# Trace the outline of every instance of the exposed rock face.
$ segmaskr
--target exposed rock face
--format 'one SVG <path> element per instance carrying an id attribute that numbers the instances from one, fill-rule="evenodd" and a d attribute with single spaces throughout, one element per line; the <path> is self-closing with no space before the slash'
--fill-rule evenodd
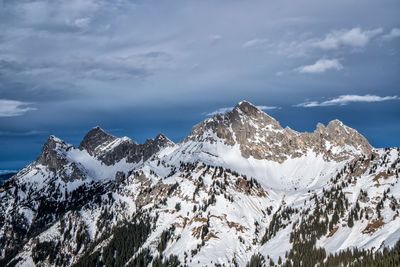
<path id="1" fill-rule="evenodd" d="M 120 183 L 126 179 L 125 173 L 121 171 L 117 171 L 115 177 L 115 183 L 118 183 L 116 184 Z"/>
<path id="2" fill-rule="evenodd" d="M 165 147 L 172 146 L 175 144 L 162 134 L 158 134 L 155 139 L 147 139 L 144 144 L 138 144 L 127 137 L 117 138 L 106 133 L 99 127 L 95 127 L 86 134 L 79 146 L 79 150 L 86 150 L 90 156 L 98 159 L 104 164 L 108 166 L 113 165 L 121 160 L 125 159 L 127 163 L 137 163 L 141 161 L 145 161 Z M 34 164 L 39 164 L 47 167 L 52 172 L 59 177 L 65 182 L 85 179 L 87 171 L 80 163 L 72 161 L 68 156 L 69 152 L 75 149 L 72 145 L 68 144 L 54 136 L 50 136 L 46 143 L 42 147 L 41 153 L 36 160 Z M 118 176 L 118 179 L 122 177 Z"/>
<path id="3" fill-rule="evenodd" d="M 121 160 L 125 157 L 127 162 L 131 162 L 136 163 L 140 161 L 141 157 L 138 150 L 139 145 L 133 141 L 128 138 L 123 138 L 119 139 L 116 139 L 112 142 L 103 148 L 105 149 L 99 149 L 98 153 L 96 154 L 97 158 L 107 165 L 112 165 Z"/>
<path id="4" fill-rule="evenodd" d="M 68 144 L 54 136 L 50 136 L 47 141 L 43 146 L 40 154 L 36 160 L 36 163 L 47 167 L 51 171 L 60 177 L 64 182 L 71 181 L 80 179 L 84 179 L 86 176 L 84 171 L 82 171 L 82 167 L 78 167 L 76 163 L 68 161 L 67 156 L 67 152 L 73 148 L 73 146 Z"/>
<path id="5" fill-rule="evenodd" d="M 340 161 L 360 153 L 370 154 L 372 148 L 366 139 L 356 131 L 344 125 L 340 121 L 336 120 L 330 122 L 326 128 L 321 124 L 317 124 L 317 129 L 312 133 L 300 133 L 288 128 L 283 129 L 277 121 L 248 102 L 244 101 L 238 104 L 233 110 L 223 115 L 219 114 L 193 127 L 189 135 L 184 141 L 207 141 L 211 143 L 216 142 L 215 135 L 223 140 L 226 145 L 232 146 L 236 144 L 240 146 L 241 154 L 246 158 L 252 157 L 256 159 L 264 159 L 282 162 L 289 158 L 299 157 L 306 154 L 309 151 L 313 151 L 318 154 L 322 154 L 326 160 L 331 160 Z"/>
<path id="6" fill-rule="evenodd" d="M 137 163 L 142 160 L 145 161 L 161 149 L 165 147 L 174 145 L 175 144 L 162 134 L 157 135 L 156 139 L 147 139 L 144 144 L 138 144 L 127 137 L 117 138 L 106 133 L 98 126 L 89 131 L 83 139 L 79 147 L 80 150 L 86 150 L 91 155 L 99 159 L 105 164 L 109 166 L 114 164 L 125 158 L 127 163 Z"/>
<path id="7" fill-rule="evenodd" d="M 366 154 L 371 154 L 372 148 L 366 139 L 360 134 L 355 130 L 351 128 L 346 126 L 338 120 L 332 120 L 325 128 L 322 124 L 318 124 L 316 129 L 313 134 L 315 139 L 318 141 L 321 146 L 321 148 L 330 149 L 330 148 L 321 144 L 325 141 L 327 141 L 333 146 L 346 147 L 346 146 L 354 149 L 359 150 Z"/>
<path id="8" fill-rule="evenodd" d="M 157 138 L 153 139 L 147 139 L 143 145 L 140 145 L 143 152 L 142 151 L 143 156 L 143 160 L 145 161 L 151 157 L 153 155 L 158 152 L 163 148 L 170 147 L 174 145 L 175 144 L 164 135 L 160 133 L 155 137 Z"/>
<path id="9" fill-rule="evenodd" d="M 85 135 L 78 148 L 81 150 L 86 150 L 91 156 L 96 155 L 98 152 L 102 147 L 106 146 L 117 139 L 116 137 L 110 135 L 105 132 L 98 126 L 97 126 L 93 128 Z"/>
<path id="10" fill-rule="evenodd" d="M 58 169 L 60 165 L 64 165 L 66 162 L 66 160 L 63 156 L 63 152 L 69 150 L 71 147 L 63 141 L 59 139 L 54 136 L 50 136 L 46 142 L 42 147 L 41 152 L 37 159 L 36 158 L 37 163 L 47 166 L 48 166 L 49 170 L 53 171 Z"/>

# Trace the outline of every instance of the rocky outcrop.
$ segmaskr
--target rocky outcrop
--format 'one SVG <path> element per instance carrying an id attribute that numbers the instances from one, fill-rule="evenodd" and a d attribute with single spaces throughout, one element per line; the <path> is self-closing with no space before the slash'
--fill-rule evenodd
<path id="1" fill-rule="evenodd" d="M 97 158 L 107 165 L 112 165 L 121 160 L 126 158 L 126 162 L 131 163 L 137 163 L 141 161 L 145 161 L 165 147 L 171 146 L 174 144 L 163 135 L 159 134 L 155 139 L 147 139 L 144 144 L 138 144 L 127 137 L 119 138 L 110 143 L 97 153 Z"/>
<path id="2" fill-rule="evenodd" d="M 101 149 L 117 139 L 117 138 L 113 136 L 108 134 L 102 129 L 98 126 L 97 126 L 93 128 L 85 135 L 78 148 L 81 150 L 86 150 L 89 154 L 93 156 L 97 154 Z"/>
<path id="3" fill-rule="evenodd" d="M 143 160 L 145 161 L 158 152 L 162 149 L 168 147 L 174 146 L 174 143 L 161 133 L 159 133 L 156 137 L 155 139 L 147 139 L 143 145 L 141 145 L 141 148 L 143 156 Z"/>
<path id="4" fill-rule="evenodd" d="M 164 148 L 175 144 L 162 134 L 158 134 L 155 139 L 147 139 L 144 144 L 138 144 L 127 137 L 117 138 L 106 133 L 99 127 L 94 127 L 86 134 L 79 146 L 79 150 L 85 150 L 91 156 L 99 160 L 105 165 L 110 166 L 124 159 L 129 163 L 137 163 L 148 160 L 152 156 Z M 80 179 L 84 179 L 87 177 L 85 168 L 79 163 L 75 162 L 68 157 L 68 152 L 75 149 L 72 145 L 68 144 L 54 136 L 50 136 L 47 141 L 43 146 L 40 154 L 36 159 L 35 164 L 39 164 L 44 166 L 50 171 L 61 178 L 64 182 L 73 181 Z"/>
<path id="5" fill-rule="evenodd" d="M 73 181 L 80 179 L 84 179 L 86 176 L 85 172 L 82 169 L 78 164 L 74 162 L 70 162 L 67 158 L 67 152 L 73 148 L 73 146 L 66 143 L 60 139 L 54 136 L 50 136 L 47 141 L 42 147 L 41 153 L 36 160 L 35 164 L 40 164 L 47 167 L 50 171 L 61 178 L 64 182 Z"/>
<path id="6" fill-rule="evenodd" d="M 175 144 L 162 134 L 158 134 L 155 139 L 147 139 L 144 144 L 138 144 L 127 137 L 117 138 L 108 134 L 98 126 L 91 129 L 84 137 L 78 148 L 81 150 L 85 150 L 91 155 L 102 161 L 105 165 L 111 166 L 125 158 L 127 163 L 137 163 L 141 161 L 145 161 L 163 148 L 174 145 Z"/>
<path id="7" fill-rule="evenodd" d="M 303 156 L 309 151 L 313 151 L 318 154 L 322 154 L 326 160 L 332 160 L 339 161 L 344 160 L 361 153 L 370 154 L 372 149 L 367 140 L 355 130 L 344 125 L 338 120 L 331 121 L 326 128 L 323 124 L 318 124 L 316 130 L 312 133 L 299 133 L 287 127 L 284 130 L 276 120 L 248 102 L 242 101 L 231 111 L 223 115 L 219 114 L 212 117 L 193 127 L 189 135 L 184 141 L 204 141 L 212 143 L 217 141 L 215 137 L 222 139 L 225 144 L 231 146 L 237 144 L 240 148 L 243 157 L 247 158 L 252 157 L 256 159 L 264 159 L 282 162 L 289 158 L 294 158 Z"/>
<path id="8" fill-rule="evenodd" d="M 125 137 L 126 138 L 122 138 L 116 139 L 112 142 L 107 145 L 109 146 L 104 146 L 104 149 L 98 151 L 97 155 L 95 156 L 105 164 L 109 166 L 114 164 L 125 158 L 127 162 L 134 163 L 139 162 L 142 158 L 138 149 L 139 145 L 130 139 Z"/>
<path id="9" fill-rule="evenodd" d="M 54 171 L 58 169 L 61 165 L 65 165 L 67 162 L 64 156 L 64 152 L 65 152 L 72 148 L 73 147 L 67 144 L 63 141 L 59 139 L 54 136 L 50 136 L 46 142 L 42 147 L 41 152 L 37 159 L 36 158 L 36 162 L 43 165 L 48 166 L 49 170 Z"/>

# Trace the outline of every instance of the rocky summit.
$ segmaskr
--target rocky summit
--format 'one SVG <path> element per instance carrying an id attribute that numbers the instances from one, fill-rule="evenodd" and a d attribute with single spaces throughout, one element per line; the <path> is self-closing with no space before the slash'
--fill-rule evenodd
<path id="1" fill-rule="evenodd" d="M 328 160 L 333 160 L 338 161 L 352 157 L 359 153 L 370 154 L 372 149 L 367 140 L 356 131 L 344 125 L 339 120 L 331 121 L 326 128 L 322 124 L 318 124 L 316 130 L 312 133 L 300 133 L 288 128 L 283 129 L 276 120 L 246 101 L 242 101 L 231 111 L 223 115 L 217 115 L 195 126 L 186 140 L 208 141 L 213 142 L 213 135 L 218 138 L 224 140 L 226 145 L 232 146 L 236 144 L 240 147 L 240 150 L 243 157 L 248 158 L 251 156 L 256 159 L 265 159 L 279 162 L 283 162 L 289 158 L 294 158 L 303 156 L 310 150 L 322 155 Z M 331 149 L 338 146 L 341 149 L 335 150 Z"/>
<path id="2" fill-rule="evenodd" d="M 49 137 L 36 160 L 16 174 L 0 187 L 0 266 L 366 266 L 370 265 L 395 266 L 399 264 L 400 234 L 400 186 L 399 182 L 400 148 L 373 148 L 360 133 L 337 120 L 332 121 L 326 126 L 318 124 L 314 132 L 300 132 L 280 126 L 279 122 L 250 103 L 243 100 L 225 114 L 218 114 L 195 125 L 184 140 L 176 144 L 162 134 L 139 144 L 126 137 L 118 138 L 107 133 L 98 126 L 90 130 L 77 148 L 53 136 Z"/>

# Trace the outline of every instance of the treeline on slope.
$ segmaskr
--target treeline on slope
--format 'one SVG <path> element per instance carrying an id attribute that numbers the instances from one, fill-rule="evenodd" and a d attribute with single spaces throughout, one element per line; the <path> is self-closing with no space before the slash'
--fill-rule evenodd
<path id="1" fill-rule="evenodd" d="M 102 249 L 101 253 L 97 251 L 92 253 L 94 247 L 100 243 L 105 238 L 101 238 L 92 243 L 86 229 L 78 228 L 75 239 L 70 233 L 72 225 L 70 221 L 59 220 L 62 231 L 63 240 L 69 240 L 77 243 L 72 254 L 61 252 L 54 256 L 54 252 L 60 248 L 60 244 L 55 241 L 50 241 L 41 243 L 37 240 L 38 247 L 31 253 L 36 263 L 38 263 L 46 260 L 57 265 L 70 265 L 73 255 L 88 252 L 78 261 L 77 266 L 98 266 L 114 266 L 137 254 L 130 262 L 130 264 L 144 265 L 150 257 L 150 262 L 174 265 L 179 258 L 173 257 L 164 260 L 162 253 L 171 236 L 169 233 L 175 229 L 169 229 L 162 234 L 158 248 L 161 255 L 154 259 L 150 252 L 148 254 L 146 248 L 139 251 L 132 251 L 116 240 L 115 236 L 130 236 L 119 233 L 126 233 L 126 229 L 137 228 L 140 233 L 143 229 L 135 223 L 124 223 L 125 226 L 113 229 L 112 233 L 114 237 L 106 247 Z M 74 212 L 78 212 L 79 208 L 84 206 L 88 208 L 92 205 L 102 205 L 102 214 L 97 222 L 97 227 L 105 233 L 104 236 L 110 236 L 110 229 L 107 229 L 108 223 L 114 217 L 107 207 L 112 204 L 113 199 L 110 192 L 106 194 L 106 187 L 113 189 L 106 184 L 93 184 L 80 186 L 70 194 L 65 194 L 70 200 L 66 206 L 70 206 Z M 232 175 L 236 177 L 241 177 L 238 173 L 223 169 L 222 167 L 214 167 L 210 165 L 202 165 L 203 171 L 203 178 L 208 171 L 212 173 L 213 182 L 208 193 L 210 197 L 200 208 L 205 211 L 209 205 L 215 204 L 216 196 L 222 194 L 231 201 L 234 201 L 225 193 L 228 183 L 228 174 Z M 41 198 L 42 203 L 38 207 L 42 210 L 47 209 L 54 214 L 65 212 L 67 209 L 62 210 L 52 203 L 48 203 L 45 198 Z M 242 175 L 248 191 L 255 187 L 260 187 L 257 181 L 253 179 L 247 180 L 246 176 Z M 62 199 L 62 195 L 59 187 L 52 187 L 50 183 L 50 187 L 55 195 L 50 199 Z M 182 163 L 181 168 L 191 172 L 198 164 L 188 164 Z M 206 224 L 201 232 L 203 241 L 208 232 L 208 228 Z M 167 195 L 171 195 L 180 184 L 175 183 L 169 191 Z M 199 178 L 199 184 L 204 187 L 201 176 Z M 116 253 L 115 258 L 111 257 L 112 252 Z M 215 178 L 223 178 L 222 181 Z"/>
<path id="2" fill-rule="evenodd" d="M 83 266 L 121 266 L 128 262 L 141 247 L 145 241 L 146 241 L 151 230 L 150 218 L 147 216 L 143 218 L 137 218 L 130 222 L 124 222 L 121 226 L 115 227 L 112 232 L 112 238 L 102 250 L 102 252 L 98 250 L 94 252 L 90 250 L 82 257 L 79 260 L 74 266 L 76 267 Z"/>
<path id="3" fill-rule="evenodd" d="M 368 219 L 370 215 L 365 209 L 361 209 L 357 201 L 354 207 L 350 207 L 342 189 L 354 181 L 355 178 L 344 178 L 345 173 L 351 173 L 355 170 L 353 165 L 347 165 L 336 177 L 331 180 L 335 185 L 328 191 L 323 190 L 322 197 L 312 196 L 310 200 L 315 202 L 315 208 L 311 216 L 306 216 L 312 211 L 309 209 L 302 213 L 303 219 L 301 220 L 302 224 L 296 223 L 293 228 L 298 225 L 297 229 L 293 229 L 290 238 L 293 243 L 293 249 L 287 253 L 285 262 L 295 265 L 297 263 L 311 263 L 316 262 L 322 263 L 321 259 L 327 258 L 326 251 L 315 248 L 315 242 L 322 236 L 333 230 L 335 225 L 347 214 L 347 222 L 349 227 L 353 226 L 354 222 L 364 217 Z M 198 179 L 198 188 L 205 188 L 202 178 L 208 172 L 212 173 L 213 180 L 208 193 L 210 197 L 199 209 L 206 212 L 208 206 L 215 203 L 215 195 L 226 194 L 226 187 L 230 184 L 227 179 L 228 173 L 239 178 L 239 174 L 223 168 L 202 164 L 204 169 L 202 174 Z M 130 264 L 133 266 L 140 266 L 145 263 L 176 263 L 177 258 L 163 259 L 162 255 L 155 258 L 147 247 L 133 252 L 128 248 L 124 248 L 122 244 L 114 241 L 114 249 L 109 249 L 115 253 L 120 250 L 119 254 L 122 262 L 126 255 L 132 254 Z M 292 215 L 300 212 L 296 209 L 283 207 L 273 215 L 272 221 L 267 230 L 262 240 L 263 244 L 269 240 L 280 230 L 288 226 Z M 94 188 L 80 188 L 75 192 L 76 200 L 76 208 L 82 205 L 86 202 L 97 204 L 104 200 L 100 199 L 87 201 L 86 195 L 97 197 L 103 193 L 105 188 Z M 84 255 L 92 259 L 87 262 L 94 264 L 80 266 L 113 266 L 106 264 L 104 257 L 106 249 L 104 248 L 103 253 L 97 252 L 86 254 Z M 385 191 L 383 199 L 377 203 L 376 210 L 379 218 L 380 210 L 388 204 L 384 202 L 389 200 L 391 209 L 395 209 L 398 204 L 395 198 L 389 195 L 390 191 Z M 38 250 L 34 252 L 36 259 L 40 260 L 43 255 L 42 250 L 50 252 L 46 255 L 51 255 L 52 251 L 57 247 L 57 243 L 40 245 Z M 253 187 L 257 188 L 259 185 L 256 180 L 252 179 L 248 181 L 246 177 L 241 175 L 246 182 L 246 187 L 249 192 Z M 164 247 L 161 252 L 165 249 L 167 243 L 171 235 L 166 232 L 160 242 L 160 248 Z M 196 165 L 185 164 L 181 164 L 181 168 L 187 169 L 188 174 L 193 171 Z M 366 192 L 361 191 L 360 196 L 367 197 Z M 169 195 L 179 186 L 175 184 Z M 54 188 L 56 193 L 59 194 L 58 188 Z M 103 189 L 97 192 L 89 191 L 93 190 Z M 129 226 L 124 225 L 125 229 L 129 229 Z M 110 263 L 117 260 L 109 259 Z M 357 255 L 358 251 L 351 251 Z M 120 230 L 123 234 L 126 230 Z M 108 219 L 103 222 L 107 224 Z M 217 177 L 223 178 L 220 181 Z M 256 258 L 253 262 L 257 263 Z M 137 255 L 132 259 L 135 253 Z M 384 160 L 381 164 L 385 164 Z M 202 235 L 202 239 L 206 235 Z"/>
<path id="4" fill-rule="evenodd" d="M 266 262 L 264 256 L 258 253 L 251 256 L 250 260 L 246 265 L 246 267 L 260 267 L 265 266 Z"/>
<path id="5" fill-rule="evenodd" d="M 27 222 L 26 218 L 19 213 L 19 209 L 13 209 L 11 213 L 7 215 L 0 211 L 0 228 L 7 224 L 13 233 L 13 238 L 11 239 L 4 236 L 0 236 L 0 248 L 12 244 L 12 249 L 6 249 L 4 258 L 0 260 L 0 266 L 3 266 L 16 256 L 18 252 L 22 248 L 26 241 L 38 235 L 50 227 L 68 211 L 78 211 L 84 207 L 90 208 L 94 206 L 100 206 L 103 202 L 101 196 L 109 189 L 110 183 L 103 184 L 93 182 L 89 184 L 84 184 L 78 187 L 73 191 L 68 194 L 66 190 L 63 193 L 60 185 L 56 186 L 55 180 L 51 181 L 46 189 L 38 192 L 35 192 L 25 184 L 19 184 L 16 180 L 12 179 L 6 182 L 2 187 L 5 193 L 2 199 L 3 203 L 7 202 L 3 198 L 11 197 L 19 205 L 28 207 L 35 211 L 36 209 L 36 215 L 31 225 Z M 28 195 L 29 199 L 21 199 L 19 195 Z"/>
<path id="6" fill-rule="evenodd" d="M 372 264 L 369 266 L 400 266 L 398 265 L 380 265 L 387 260 L 390 262 L 397 262 L 399 255 L 399 242 L 392 251 L 386 250 L 381 254 L 357 249 L 344 251 L 334 255 L 328 255 L 324 249 L 316 247 L 316 241 L 325 235 L 333 235 L 337 229 L 337 225 L 341 218 L 346 221 L 349 228 L 353 227 L 354 222 L 363 218 L 372 220 L 374 213 L 367 207 L 361 209 L 358 201 L 367 198 L 367 193 L 361 190 L 358 199 L 353 208 L 343 193 L 343 189 L 353 183 L 356 178 L 351 175 L 354 171 L 354 167 L 357 162 L 362 162 L 366 158 L 362 158 L 345 166 L 331 181 L 334 185 L 328 190 L 323 189 L 322 195 L 319 197 L 315 194 L 311 197 L 309 201 L 314 201 L 313 210 L 308 208 L 300 213 L 301 219 L 294 222 L 292 226 L 292 231 L 290 234 L 290 241 L 292 244 L 292 249 L 285 254 L 284 266 L 340 266 L 341 264 L 355 266 L 365 266 L 365 264 Z M 299 210 L 288 208 L 280 208 L 273 216 L 269 225 L 261 242 L 263 244 L 269 240 L 279 231 L 289 225 L 292 214 L 297 214 Z M 375 213 L 376 221 L 381 220 L 381 210 L 387 205 L 391 207 L 394 212 L 398 208 L 398 204 L 394 197 L 389 195 L 390 190 L 384 191 L 382 199 L 376 205 Z M 386 161 L 382 161 L 382 166 Z"/>
<path id="7" fill-rule="evenodd" d="M 349 249 L 334 254 L 330 254 L 326 257 L 325 249 L 312 249 L 311 252 L 318 254 L 313 257 L 310 254 L 307 259 L 303 257 L 301 261 L 286 261 L 283 264 L 281 258 L 279 258 L 277 266 L 271 259 L 268 265 L 266 265 L 266 259 L 260 254 L 256 254 L 252 256 L 246 267 L 278 266 L 286 267 L 295 266 L 310 266 L 333 267 L 341 266 L 362 267 L 375 267 L 396 266 L 400 266 L 400 241 L 398 241 L 393 248 L 389 249 L 386 247 L 381 251 L 373 252 L 369 250 L 360 250 L 356 248 L 351 250 Z"/>
<path id="8" fill-rule="evenodd" d="M 342 184 L 334 185 L 329 191 L 323 190 L 322 198 L 314 194 L 310 199 L 310 201 L 314 201 L 314 206 L 312 214 L 310 207 L 300 213 L 302 219 L 300 225 L 298 220 L 294 222 L 292 228 L 293 230 L 290 235 L 290 242 L 297 242 L 301 244 L 310 241 L 313 243 L 321 237 L 331 231 L 338 222 L 340 218 L 344 216 L 346 210 L 349 206 L 349 203 L 342 190 L 346 185 L 345 183 Z M 289 207 L 280 207 L 273 215 L 270 223 L 261 241 L 262 245 L 274 237 L 276 233 L 285 228 L 291 223 L 291 216 L 300 212 L 296 207 L 296 209 Z M 336 184 L 340 178 L 340 174 L 332 182 Z M 299 224 L 299 227 L 295 227 Z"/>
<path id="9" fill-rule="evenodd" d="M 143 247 L 143 245 L 149 236 L 152 229 L 151 225 L 152 219 L 147 215 L 143 215 L 135 218 L 130 222 L 125 222 L 121 225 L 113 228 L 111 235 L 111 239 L 103 249 L 93 251 L 100 242 L 107 240 L 107 237 L 103 237 L 93 244 L 87 253 L 79 259 L 77 263 L 72 266 L 77 267 L 89 267 L 104 266 L 108 267 L 117 266 L 122 266 L 126 265 L 130 267 L 148 266 L 151 262 L 153 266 L 177 267 L 180 263 L 177 256 L 173 255 L 165 259 L 162 253 L 165 249 L 174 229 L 174 226 L 162 233 L 160 242 L 157 247 L 159 255 L 155 257 L 150 249 Z"/>

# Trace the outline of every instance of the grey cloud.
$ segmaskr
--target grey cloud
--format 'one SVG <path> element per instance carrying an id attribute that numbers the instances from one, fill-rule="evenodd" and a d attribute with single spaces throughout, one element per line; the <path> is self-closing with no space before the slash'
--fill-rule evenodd
<path id="1" fill-rule="evenodd" d="M 270 103 L 274 106 L 285 107 L 302 102 L 303 98 L 318 99 L 324 95 L 364 95 L 378 87 L 382 96 L 398 95 L 398 57 L 388 56 L 390 51 L 397 51 L 397 41 L 374 43 L 398 25 L 399 1 L 389 0 L 384 6 L 380 1 L 342 0 L 327 2 L 311 0 L 290 3 L 286 1 L 172 1 L 131 1 L 127 0 L 17 1 L 3 0 L 0 11 L 0 99 L 11 99 L 34 104 L 26 107 L 39 108 L 28 115 L 1 119 L 0 131 L 9 131 L 75 129 L 79 126 L 82 131 L 96 124 L 109 128 L 142 124 L 149 128 L 164 125 L 175 133 L 182 132 L 204 117 L 203 111 L 212 111 L 218 107 L 229 107 L 243 99 L 259 103 Z M 349 30 L 360 28 L 359 35 L 367 35 L 368 42 L 335 41 L 336 49 L 322 49 L 314 45 L 336 31 Z M 318 59 L 337 60 L 346 67 L 341 71 L 326 67 L 323 75 L 295 75 L 293 70 L 300 66 L 310 66 L 302 70 L 317 71 L 319 66 L 314 66 Z M 294 118 L 290 114 L 291 108 L 283 108 L 279 115 Z M 372 37 L 370 31 L 380 28 L 385 31 Z M 146 128 L 137 126 L 143 136 L 149 137 Z M 309 112 L 309 109 L 297 109 L 297 112 Z"/>
<path id="2" fill-rule="evenodd" d="M 167 55 L 160 52 L 150 52 L 146 54 L 122 58 L 118 57 L 96 57 L 98 58 L 90 57 L 74 57 L 65 61 L 23 62 L 0 60 L 0 69 L 3 74 L 18 74 L 31 76 L 49 73 L 64 72 L 81 75 L 85 74 L 90 76 L 91 72 L 100 71 L 104 73 L 119 74 L 117 73 L 135 76 L 143 76 L 149 71 L 147 70 L 156 68 Z"/>
<path id="3" fill-rule="evenodd" d="M 27 68 L 28 67 L 24 64 L 23 63 L 10 60 L 0 59 L 0 72 L 3 76 L 6 73 L 19 73 L 25 71 Z"/>
<path id="4" fill-rule="evenodd" d="M 0 97 L 8 99 L 19 99 L 23 101 L 34 102 L 61 101 L 69 100 L 74 98 L 78 98 L 82 97 L 83 92 L 75 85 L 71 83 L 58 81 L 59 82 L 34 81 L 31 79 L 25 79 L 24 81 L 12 80 L 9 76 L 7 81 L 1 81 L 0 84 Z M 1 80 L 1 74 L 0 79 Z"/>
<path id="5" fill-rule="evenodd" d="M 116 58 L 107 59 L 105 58 L 74 58 L 64 63 L 62 66 L 65 69 L 69 68 L 70 72 L 80 77 L 89 77 L 99 79 L 109 79 L 113 80 L 118 79 L 123 79 L 129 77 L 142 77 L 148 75 L 149 72 L 148 69 L 143 62 L 136 62 L 135 60 Z"/>

